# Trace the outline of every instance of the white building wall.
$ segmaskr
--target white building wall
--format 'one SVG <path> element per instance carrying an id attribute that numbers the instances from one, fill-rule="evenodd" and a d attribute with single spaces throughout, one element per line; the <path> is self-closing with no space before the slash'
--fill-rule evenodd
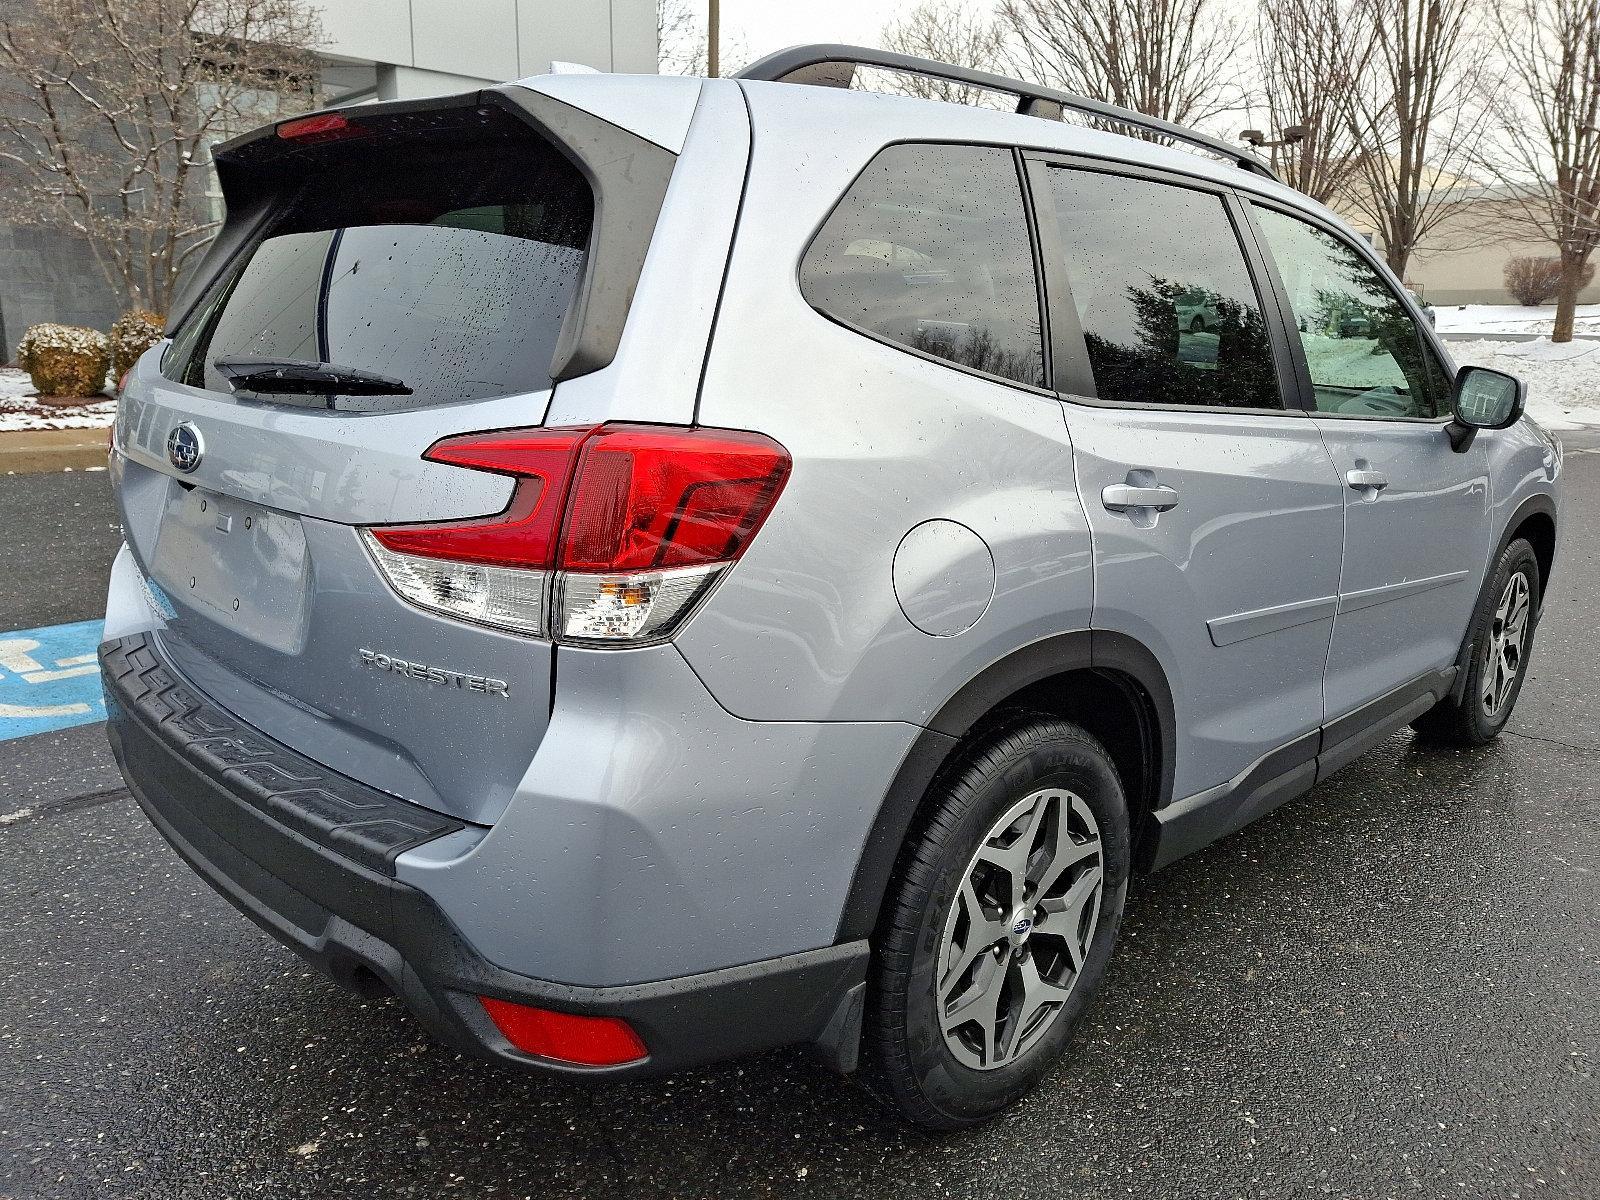
<path id="1" fill-rule="evenodd" d="M 335 62 L 376 67 L 376 96 L 381 99 L 412 98 L 463 90 L 487 82 L 500 82 L 546 72 L 552 60 L 581 63 L 607 72 L 654 73 L 658 68 L 654 0 L 320 0 L 326 54 Z"/>

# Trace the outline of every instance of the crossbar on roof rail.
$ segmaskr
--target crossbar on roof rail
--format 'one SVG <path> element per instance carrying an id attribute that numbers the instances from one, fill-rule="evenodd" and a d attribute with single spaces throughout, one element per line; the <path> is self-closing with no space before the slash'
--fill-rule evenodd
<path id="1" fill-rule="evenodd" d="M 1178 140 L 1218 155 L 1247 170 L 1276 180 L 1273 170 L 1252 153 L 1231 143 L 1170 122 L 1097 100 L 1000 75 L 888 51 L 846 45 L 816 44 L 790 47 L 765 56 L 738 73 L 734 78 L 846 88 L 851 87 L 857 67 L 870 67 L 945 80 L 1018 97 L 1018 113 L 1060 120 L 1065 109 Z"/>

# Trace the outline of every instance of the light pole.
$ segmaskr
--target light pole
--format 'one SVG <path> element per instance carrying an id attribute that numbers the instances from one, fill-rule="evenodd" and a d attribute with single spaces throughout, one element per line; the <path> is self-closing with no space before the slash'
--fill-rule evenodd
<path id="1" fill-rule="evenodd" d="M 720 0 L 708 0 L 708 23 L 707 68 L 708 77 L 719 77 Z"/>
<path id="2" fill-rule="evenodd" d="M 1247 129 L 1240 133 L 1239 138 L 1255 149 L 1268 148 L 1270 164 L 1275 171 L 1277 165 L 1277 149 L 1299 143 L 1306 139 L 1309 129 L 1306 125 L 1293 125 L 1282 128 L 1280 138 L 1269 140 L 1261 130 Z"/>

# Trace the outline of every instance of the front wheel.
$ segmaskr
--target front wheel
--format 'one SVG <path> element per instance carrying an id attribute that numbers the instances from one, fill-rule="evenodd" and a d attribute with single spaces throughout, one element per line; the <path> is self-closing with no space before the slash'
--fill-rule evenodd
<path id="1" fill-rule="evenodd" d="M 869 1076 L 904 1117 L 928 1128 L 954 1129 L 988 1120 L 1031 1089 L 1058 1059 L 1103 975 L 1120 923 L 1129 869 L 1129 821 L 1122 788 L 1113 764 L 1097 740 L 1074 724 L 1043 716 L 1021 716 L 977 745 L 934 785 L 925 814 L 908 839 L 879 931 L 867 1030 Z"/>
<path id="2" fill-rule="evenodd" d="M 1497 737 L 1509 719 L 1526 675 L 1526 665 L 1540 606 L 1540 576 L 1537 558 L 1526 539 L 1514 539 L 1502 554 L 1474 613 L 1464 686 L 1459 700 L 1446 698 L 1412 724 L 1423 737 L 1456 745 L 1481 746 Z"/>

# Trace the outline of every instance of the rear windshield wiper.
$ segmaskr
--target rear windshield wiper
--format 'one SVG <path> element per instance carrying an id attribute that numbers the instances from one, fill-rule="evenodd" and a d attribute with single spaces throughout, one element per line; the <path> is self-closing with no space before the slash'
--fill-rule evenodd
<path id="1" fill-rule="evenodd" d="M 412 389 L 398 379 L 362 369 L 304 360 L 232 357 L 216 359 L 212 366 L 235 388 L 261 394 L 384 396 L 413 394 Z"/>

